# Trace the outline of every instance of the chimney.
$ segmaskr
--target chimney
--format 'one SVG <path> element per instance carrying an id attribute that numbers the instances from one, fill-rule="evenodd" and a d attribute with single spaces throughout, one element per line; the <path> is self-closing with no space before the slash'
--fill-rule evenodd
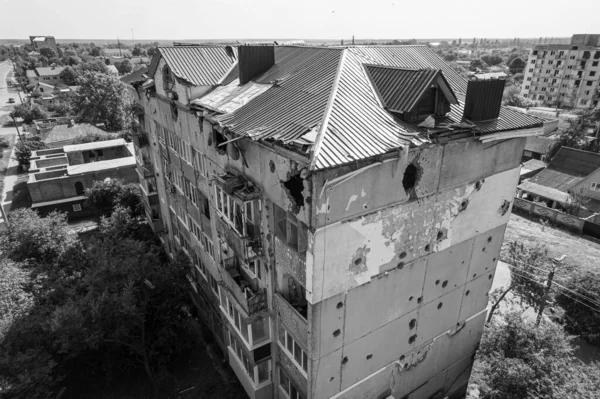
<path id="1" fill-rule="evenodd" d="M 485 80 L 470 80 L 468 83 L 467 92 L 465 101 L 463 117 L 472 121 L 482 121 L 495 119 L 499 116 L 505 81 L 500 79 L 489 79 Z"/>
<path id="2" fill-rule="evenodd" d="M 245 84 L 260 74 L 266 71 L 275 64 L 274 55 L 274 46 L 270 45 L 261 46 L 259 45 L 243 45 L 238 47 L 238 64 L 240 84 Z"/>

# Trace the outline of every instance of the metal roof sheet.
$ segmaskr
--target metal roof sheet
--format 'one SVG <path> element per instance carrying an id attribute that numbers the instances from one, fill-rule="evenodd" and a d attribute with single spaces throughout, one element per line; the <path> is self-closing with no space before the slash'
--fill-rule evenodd
<path id="1" fill-rule="evenodd" d="M 395 67 L 372 65 L 364 65 L 365 68 L 385 108 L 391 111 L 403 113 L 413 110 L 425 92 L 437 78 L 441 76 L 446 86 L 451 91 L 440 70 L 436 69 L 410 69 Z M 453 96 L 448 102 L 457 102 Z"/>
<path id="2" fill-rule="evenodd" d="M 548 165 L 546 169 L 530 179 L 531 182 L 543 186 L 566 192 L 589 175 L 600 167 L 600 154 L 566 147 L 561 147 Z"/>
<path id="3" fill-rule="evenodd" d="M 232 65 L 236 62 L 237 54 L 237 48 L 231 47 L 232 51 L 231 55 L 225 46 L 174 46 L 172 47 L 158 47 L 157 55 L 155 55 L 149 68 L 149 76 L 153 77 L 157 69 L 159 60 L 161 56 L 163 57 L 175 76 L 188 82 L 193 85 L 210 86 L 217 84 L 230 69 Z"/>
<path id="4" fill-rule="evenodd" d="M 467 81 L 426 46 L 318 47 L 275 46 L 275 65 L 264 73 L 254 78 L 253 82 L 260 84 L 273 84 L 270 88 L 231 112 L 214 114 L 211 118 L 237 135 L 248 135 L 253 139 L 267 139 L 304 144 L 313 143 L 311 167 L 317 169 L 332 167 L 397 149 L 409 145 L 420 145 L 428 140 L 418 132 L 416 127 L 400 121 L 382 107 L 365 69 L 365 64 L 390 66 L 403 68 L 440 70 L 458 100 L 458 104 L 452 104 L 450 113 L 436 121 L 436 125 L 454 124 L 462 121 Z M 543 121 L 533 116 L 503 108 L 497 120 L 473 123 L 477 130 L 483 133 L 487 133 L 541 126 Z M 236 75 L 235 67 L 227 71 L 227 84 L 231 84 Z"/>

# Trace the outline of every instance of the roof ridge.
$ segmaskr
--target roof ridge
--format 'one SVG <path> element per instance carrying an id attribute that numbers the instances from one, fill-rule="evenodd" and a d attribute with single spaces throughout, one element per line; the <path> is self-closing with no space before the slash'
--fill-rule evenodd
<path id="1" fill-rule="evenodd" d="M 379 64 L 375 64 L 363 63 L 363 66 L 392 69 L 410 71 L 416 71 L 414 72 L 422 71 L 442 71 L 442 69 L 438 68 L 416 68 L 400 67 L 391 65 Z"/>
<path id="2" fill-rule="evenodd" d="M 347 49 L 342 49 L 340 58 L 335 78 L 332 87 L 329 99 L 325 110 L 320 129 L 315 140 L 310 163 L 309 169 L 314 170 L 321 150 L 325 134 L 329 121 L 338 89 L 347 54 Z"/>

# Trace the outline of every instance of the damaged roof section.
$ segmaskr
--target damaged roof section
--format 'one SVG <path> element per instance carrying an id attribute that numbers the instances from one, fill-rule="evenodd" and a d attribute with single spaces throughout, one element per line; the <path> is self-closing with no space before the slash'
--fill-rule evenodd
<path id="1" fill-rule="evenodd" d="M 229 46 L 191 46 L 187 45 L 183 46 L 157 47 L 157 51 L 160 56 L 154 56 L 148 71 L 148 76 L 154 76 L 157 70 L 160 59 L 163 58 L 175 76 L 180 79 L 192 85 L 199 86 L 210 86 L 218 84 L 230 71 L 232 67 L 237 61 L 237 48 Z"/>
<path id="2" fill-rule="evenodd" d="M 311 169 L 324 169 L 379 155 L 409 146 L 417 146 L 436 140 L 436 135 L 441 133 L 451 136 L 456 131 L 476 135 L 542 126 L 542 121 L 537 118 L 504 108 L 500 110 L 498 118 L 484 121 L 471 121 L 463 118 L 468 82 L 426 46 L 311 47 L 273 46 L 274 64 L 264 72 L 260 71 L 245 84 L 239 85 L 239 65 L 245 66 L 244 60 L 230 66 L 221 76 L 221 84 L 208 94 L 192 102 L 191 106 L 204 111 L 209 120 L 226 128 L 234 135 L 259 140 L 277 141 L 310 158 Z M 419 107 L 426 91 L 434 86 L 439 88 L 448 104 L 437 108 L 425 128 L 412 119 L 401 118 L 392 111 L 402 112 Z"/>

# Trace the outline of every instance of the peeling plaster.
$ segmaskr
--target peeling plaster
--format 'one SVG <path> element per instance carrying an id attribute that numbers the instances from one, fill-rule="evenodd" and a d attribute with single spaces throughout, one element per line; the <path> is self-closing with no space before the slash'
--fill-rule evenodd
<path id="1" fill-rule="evenodd" d="M 346 209 L 346 211 L 348 211 L 350 207 L 351 204 L 358 199 L 358 195 L 352 195 L 349 199 Z"/>

